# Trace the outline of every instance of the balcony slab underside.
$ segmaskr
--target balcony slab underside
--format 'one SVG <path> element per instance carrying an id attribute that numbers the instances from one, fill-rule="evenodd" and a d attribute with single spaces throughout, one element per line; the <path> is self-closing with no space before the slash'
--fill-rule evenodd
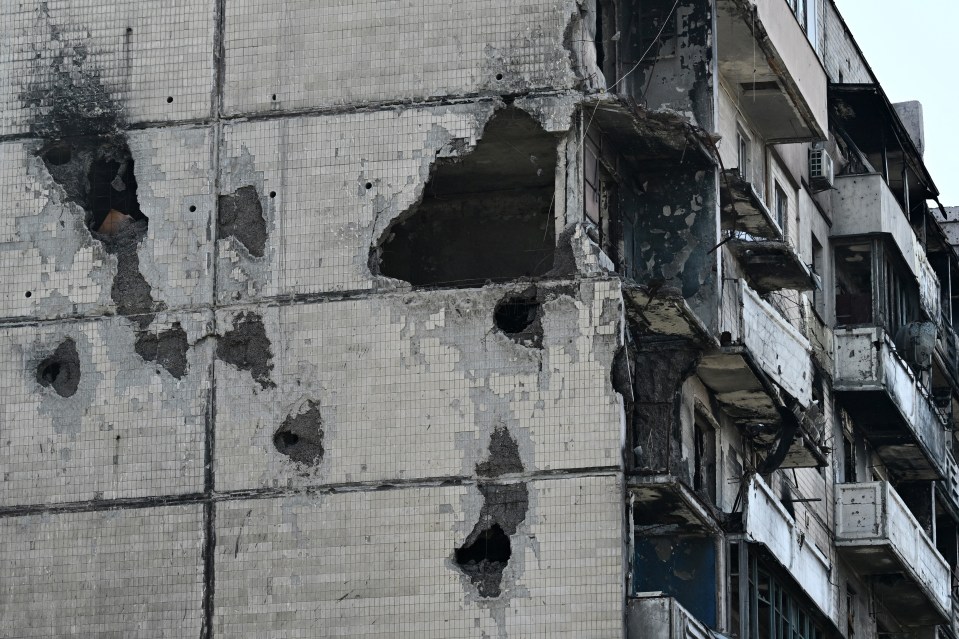
<path id="1" fill-rule="evenodd" d="M 759 0 L 755 3 L 742 0 L 717 0 L 718 65 L 723 76 L 743 93 L 739 106 L 770 142 L 794 142 L 825 138 L 828 125 L 826 75 L 804 33 L 785 2 L 770 0 Z"/>
<path id="2" fill-rule="evenodd" d="M 638 533 L 645 527 L 659 534 L 668 534 L 673 531 L 684 534 L 707 534 L 719 532 L 719 525 L 713 509 L 705 503 L 701 497 L 684 482 L 677 477 L 668 475 L 636 476 L 628 478 L 627 483 Z"/>

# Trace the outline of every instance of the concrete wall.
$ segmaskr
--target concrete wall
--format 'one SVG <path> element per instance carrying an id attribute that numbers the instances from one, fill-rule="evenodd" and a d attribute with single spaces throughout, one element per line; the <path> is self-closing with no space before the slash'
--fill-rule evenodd
<path id="1" fill-rule="evenodd" d="M 516 139 L 504 151 L 535 167 L 555 144 L 562 161 L 536 174 L 552 199 L 542 237 L 550 251 L 566 222 L 563 204 L 577 201 L 574 122 L 579 76 L 572 35 L 581 16 L 574 0 L 403 5 L 379 0 L 361 6 L 291 2 L 52 2 L 3 8 L 8 27 L 0 39 L 0 190 L 8 209 L 0 230 L 0 377 L 6 393 L 0 420 L 0 627 L 4 636 L 191 636 L 622 637 L 625 609 L 623 405 L 609 374 L 624 334 L 624 305 L 618 280 L 577 274 L 575 264 L 599 263 L 565 243 L 562 267 L 549 284 L 511 283 L 434 291 L 380 275 L 370 252 L 414 212 L 438 166 L 474 154 L 495 111 L 529 112 L 544 152 Z M 472 567 L 463 553 L 490 540 L 494 524 L 507 541 L 507 558 Z M 515 299 L 531 300 L 532 325 L 510 332 L 500 315 Z M 510 234 L 509 224 L 490 219 L 490 236 Z"/>

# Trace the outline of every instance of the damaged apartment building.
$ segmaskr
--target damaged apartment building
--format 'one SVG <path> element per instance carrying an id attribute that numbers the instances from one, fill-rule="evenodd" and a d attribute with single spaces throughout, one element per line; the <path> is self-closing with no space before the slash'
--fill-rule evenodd
<path id="1" fill-rule="evenodd" d="M 0 637 L 323 637 L 661 639 L 958 639 L 953 591 L 959 563 L 959 468 L 955 459 L 959 396 L 959 209 L 945 209 L 923 160 L 922 106 L 890 103 L 831 0 L 547 0 L 335 3 L 300 0 L 50 0 L 4 3 L 0 61 L 0 185 L 7 212 L 0 234 L 0 476 Z"/>

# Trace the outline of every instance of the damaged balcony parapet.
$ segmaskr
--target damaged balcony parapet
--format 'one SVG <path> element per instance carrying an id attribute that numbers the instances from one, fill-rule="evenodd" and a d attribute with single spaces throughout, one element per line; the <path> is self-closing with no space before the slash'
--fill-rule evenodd
<path id="1" fill-rule="evenodd" d="M 772 143 L 800 142 L 826 139 L 828 128 L 827 77 L 816 53 L 786 2 L 782 0 L 717 0 L 717 42 L 719 70 L 729 84 L 737 88 L 740 98 L 737 103 L 755 125 L 763 138 Z"/>
<path id="2" fill-rule="evenodd" d="M 949 586 L 951 582 L 949 565 L 888 481 L 863 483 L 837 484 L 835 488 L 835 544 L 845 559 L 859 574 L 877 577 L 872 582 L 877 599 L 897 602 L 890 610 L 901 624 L 912 627 L 933 626 L 949 621 L 952 604 Z"/>
<path id="3" fill-rule="evenodd" d="M 672 597 L 665 596 L 661 593 L 639 593 L 627 600 L 626 635 L 628 639 L 709 639 L 715 636 L 705 625 L 698 620 Z"/>
<path id="4" fill-rule="evenodd" d="M 588 125 L 599 127 L 613 142 L 617 152 L 634 165 L 641 168 L 647 166 L 661 167 L 663 163 L 675 162 L 701 168 L 714 167 L 717 163 L 716 143 L 718 139 L 705 129 L 692 124 L 681 114 L 669 111 L 650 111 L 642 108 L 629 99 L 605 94 L 586 99 L 580 106 Z"/>
<path id="5" fill-rule="evenodd" d="M 826 465 L 827 450 L 824 446 L 819 408 L 812 400 L 812 384 L 813 374 L 810 343 L 804 336 L 742 281 L 727 283 L 727 308 L 735 309 L 734 315 L 725 317 L 723 345 L 705 353 L 696 372 L 705 385 L 716 394 L 717 400 L 728 415 L 743 426 L 758 447 L 767 451 L 767 462 L 780 467 L 818 467 Z"/>
<path id="6" fill-rule="evenodd" d="M 627 478 L 627 489 L 633 513 L 635 532 L 643 534 L 645 527 L 655 531 L 657 535 L 680 534 L 716 534 L 721 532 L 723 524 L 723 514 L 714 506 L 709 503 L 683 479 L 675 475 L 665 474 L 656 475 L 632 475 Z"/>
<path id="7" fill-rule="evenodd" d="M 906 362 L 899 356 L 893 343 L 881 327 L 861 327 L 835 330 L 835 367 L 834 390 L 842 405 L 863 428 L 863 432 L 885 464 L 903 480 L 938 480 L 946 477 L 945 463 L 947 423 Z"/>
<path id="8" fill-rule="evenodd" d="M 813 603 L 826 618 L 835 619 L 835 605 L 830 578 L 833 568 L 829 559 L 799 528 L 794 518 L 759 475 L 751 474 L 745 479 L 746 485 L 744 507 L 742 512 L 743 532 L 746 541 L 763 546 L 769 553 L 803 590 Z"/>
<path id="9" fill-rule="evenodd" d="M 640 333 L 644 335 L 686 339 L 701 348 L 719 347 L 719 343 L 683 297 L 680 291 L 670 287 L 656 287 L 642 285 L 628 279 L 623 279 L 623 293 L 626 304 L 626 314 L 632 325 L 638 328 Z"/>
<path id="10" fill-rule="evenodd" d="M 727 231 L 740 231 L 753 237 L 771 240 L 783 240 L 783 231 L 752 184 L 743 178 L 738 168 L 723 170 L 720 182 L 720 200 L 722 216 L 722 230 Z"/>
<path id="11" fill-rule="evenodd" d="M 787 242 L 779 240 L 748 240 L 734 237 L 726 242 L 726 246 L 740 264 L 752 288 L 761 294 L 782 290 L 808 291 L 816 288 L 812 272 L 801 259 L 792 245 Z"/>

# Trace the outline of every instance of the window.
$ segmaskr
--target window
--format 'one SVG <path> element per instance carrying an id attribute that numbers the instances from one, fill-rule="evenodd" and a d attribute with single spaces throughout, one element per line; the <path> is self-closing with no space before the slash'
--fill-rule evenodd
<path id="1" fill-rule="evenodd" d="M 825 273 L 824 254 L 824 250 L 822 245 L 814 235 L 811 239 L 812 253 L 812 269 L 813 273 L 816 277 L 816 286 L 813 291 L 813 307 L 820 318 L 824 318 L 825 314 L 824 277 Z"/>
<path id="2" fill-rule="evenodd" d="M 813 608 L 800 598 L 799 589 L 793 589 L 772 572 L 767 570 L 748 544 L 742 543 L 732 543 L 729 549 L 730 600 L 732 632 L 742 639 L 825 639 L 825 633 L 814 615 Z M 739 593 L 745 589 L 747 594 L 744 608 L 740 609 Z"/>
<path id="3" fill-rule="evenodd" d="M 694 427 L 694 466 L 693 489 L 707 496 L 710 503 L 716 503 L 716 473 L 715 432 L 712 427 L 697 415 Z"/>
<path id="4" fill-rule="evenodd" d="M 785 235 L 786 232 L 786 226 L 788 206 L 788 198 L 785 192 L 779 183 L 775 182 L 775 209 L 777 222 Z"/>
<path id="5" fill-rule="evenodd" d="M 872 283 L 872 243 L 867 241 L 861 243 L 837 246 L 834 250 L 835 262 L 835 297 L 837 326 L 848 325 L 869 324 L 873 322 Z"/>
<path id="6" fill-rule="evenodd" d="M 803 30 L 807 32 L 808 28 L 807 11 L 808 11 L 807 4 L 807 0 L 787 0 L 788 3 L 791 9 Z"/>
<path id="7" fill-rule="evenodd" d="M 750 140 L 741 130 L 737 130 L 737 145 L 738 167 L 740 177 L 748 181 L 750 178 L 749 170 L 750 150 Z"/>

